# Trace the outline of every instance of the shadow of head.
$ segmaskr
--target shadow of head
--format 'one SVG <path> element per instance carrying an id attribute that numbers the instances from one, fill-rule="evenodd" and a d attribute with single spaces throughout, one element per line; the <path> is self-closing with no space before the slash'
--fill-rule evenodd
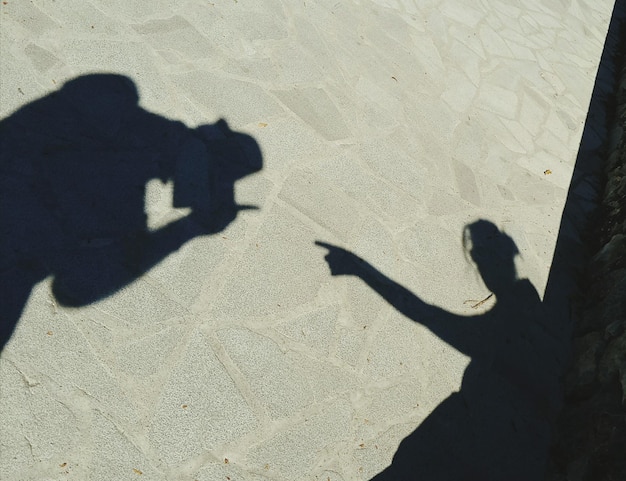
<path id="1" fill-rule="evenodd" d="M 145 111 L 138 106 L 139 96 L 136 86 L 131 79 L 122 75 L 110 73 L 99 73 L 81 76 L 66 82 L 56 94 L 61 105 L 70 110 L 73 117 L 80 118 L 80 122 L 84 129 L 89 129 L 94 137 L 117 135 L 124 131 L 132 130 L 132 134 L 141 144 L 141 136 L 148 138 L 154 135 L 155 120 L 160 117 Z M 233 182 L 262 169 L 262 155 L 258 144 L 251 136 L 231 130 L 226 120 L 220 119 L 214 124 L 201 125 L 193 132 L 194 136 L 204 141 L 215 166 L 220 172 L 220 179 Z M 162 127 L 157 126 L 157 132 L 163 137 L 174 137 Z"/>
<path id="2" fill-rule="evenodd" d="M 496 295 L 509 289 L 517 279 L 514 260 L 519 251 L 512 238 L 505 233 L 499 230 L 497 226 L 486 220 L 481 219 L 465 226 L 463 233 L 463 248 L 476 266 L 486 286 Z"/>
<path id="3" fill-rule="evenodd" d="M 106 73 L 99 73 L 81 76 L 66 82 L 56 94 L 61 104 L 84 123 L 84 128 L 93 130 L 98 135 L 114 135 L 123 125 L 125 120 L 134 109 L 138 109 L 139 94 L 133 81 L 129 78 L 118 74 Z"/>

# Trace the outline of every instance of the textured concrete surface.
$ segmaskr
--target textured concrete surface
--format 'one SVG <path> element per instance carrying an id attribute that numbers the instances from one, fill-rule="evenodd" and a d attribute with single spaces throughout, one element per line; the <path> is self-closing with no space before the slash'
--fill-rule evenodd
<path id="1" fill-rule="evenodd" d="M 464 227 L 481 218 L 494 223 L 516 243 L 518 276 L 528 278 L 540 295 L 544 290 L 596 72 L 613 5 L 611 1 L 371 1 L 357 2 L 223 1 L 7 1 L 0 4 L 3 217 L 2 290 L 26 296 L 11 319 L 1 319 L 10 336 L 0 358 L 0 478 L 8 480 L 369 480 L 389 466 L 400 442 L 459 388 L 470 358 L 356 278 L 332 276 L 317 240 L 339 245 L 355 253 L 427 303 L 458 317 L 491 313 L 497 301 L 483 281 L 462 243 Z M 161 168 L 186 156 L 228 159 L 253 141 L 260 151 L 263 165 L 232 181 L 236 204 L 259 207 L 225 214 L 207 227 L 200 218 L 216 211 L 176 203 L 176 176 L 135 169 L 133 161 Z M 138 90 L 139 104 L 122 111 L 86 88 L 62 87 L 93 72 L 125 75 Z M 142 224 L 148 241 L 172 230 L 174 240 L 156 249 L 154 259 L 128 267 L 123 261 Z M 106 193 L 101 211 L 80 202 L 95 192 Z M 130 180 L 144 184 L 127 196 Z M 91 162 L 81 174 L 81 158 Z"/>

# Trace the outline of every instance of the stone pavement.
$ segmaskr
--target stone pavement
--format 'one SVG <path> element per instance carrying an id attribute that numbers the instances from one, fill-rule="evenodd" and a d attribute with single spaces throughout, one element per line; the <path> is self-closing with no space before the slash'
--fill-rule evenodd
<path id="1" fill-rule="evenodd" d="M 456 338 L 437 319 L 456 325 L 466 315 L 480 320 L 537 319 L 540 303 L 527 283 L 490 297 L 503 284 L 514 256 L 519 278 L 528 278 L 541 297 L 546 285 L 562 213 L 613 4 L 609 1 L 463 0 L 328 2 L 265 1 L 9 0 L 0 4 L 0 119 L 2 230 L 0 267 L 3 349 L 0 361 L 0 480 L 369 480 L 390 465 L 401 440 L 422 437 L 445 450 L 449 466 L 470 466 L 465 479 L 498 479 L 509 461 L 498 457 L 498 443 L 510 440 L 500 414 L 515 424 L 512 393 L 528 380 L 529 373 L 542 371 L 517 343 L 485 346 L 492 335 L 486 328 Z M 460 390 L 475 417 L 465 432 L 461 415 L 443 435 L 446 417 Z M 334 277 L 316 240 L 346 248 L 373 266 L 350 264 L 350 255 L 336 251 Z M 490 438 L 475 464 L 443 441 L 456 433 L 461 446 Z M 555 333 L 541 320 L 528 349 L 540 352 Z M 533 419 L 543 401 L 528 393 L 529 402 L 519 404 L 520 419 Z M 542 453 L 520 453 L 510 466 L 541 465 Z M 407 479 L 406 448 L 393 463 Z M 543 432 L 519 438 L 518 447 L 546 437 Z M 342 269 L 362 278 L 339 276 Z"/>

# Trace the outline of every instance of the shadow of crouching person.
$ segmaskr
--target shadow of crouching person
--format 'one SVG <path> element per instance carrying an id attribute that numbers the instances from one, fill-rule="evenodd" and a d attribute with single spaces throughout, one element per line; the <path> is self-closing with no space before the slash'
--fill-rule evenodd
<path id="1" fill-rule="evenodd" d="M 129 78 L 114 74 L 92 74 L 70 80 L 59 90 L 28 104 L 0 122 L 0 276 L 1 350 L 11 336 L 34 285 L 49 276 L 53 277 L 53 295 L 61 305 L 83 306 L 112 294 L 137 279 L 170 254 L 195 237 L 218 233 L 235 220 L 239 211 L 256 207 L 236 205 L 234 198 L 234 185 L 237 180 L 262 169 L 262 157 L 258 145 L 251 136 L 231 131 L 224 120 L 194 129 L 139 108 L 137 88 Z M 189 214 L 156 230 L 149 230 L 144 206 L 147 181 L 174 182 L 174 207 L 189 207 Z"/>

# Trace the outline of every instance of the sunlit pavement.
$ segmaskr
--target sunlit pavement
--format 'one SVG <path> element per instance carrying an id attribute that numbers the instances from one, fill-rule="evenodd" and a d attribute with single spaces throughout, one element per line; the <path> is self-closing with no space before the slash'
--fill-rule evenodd
<path id="1" fill-rule="evenodd" d="M 43 174 L 20 167 L 38 154 L 55 182 L 51 192 L 28 191 L 43 207 L 10 206 L 19 221 L 2 221 L 2 288 L 28 280 L 18 251 L 28 237 L 50 246 L 35 249 L 75 266 L 73 271 L 94 281 L 94 298 L 74 305 L 54 292 L 64 269 L 41 256 L 42 274 L 26 286 L 27 299 L 16 319 L 2 320 L 13 332 L 0 361 L 0 479 L 21 480 L 369 480 L 390 465 L 400 442 L 460 386 L 470 358 L 415 319 L 410 319 L 357 277 L 332 276 L 319 240 L 352 251 L 421 299 L 452 314 L 475 316 L 489 312 L 496 302 L 464 246 L 464 228 L 480 218 L 491 222 L 515 242 L 517 276 L 529 279 L 541 297 L 547 283 L 562 215 L 613 6 L 612 1 L 365 1 L 361 2 L 271 1 L 10 1 L 0 4 L 2 181 L 6 193 Z M 135 214 L 151 237 L 194 212 L 195 201 L 177 203 L 177 172 L 166 178 L 144 170 L 144 204 L 126 202 L 124 167 L 146 152 L 177 162 L 185 155 L 215 157 L 213 147 L 219 143 L 221 163 L 207 160 L 208 170 L 224 168 L 244 140 L 250 148 L 236 161 L 258 163 L 234 180 L 234 203 L 246 207 L 217 222 L 199 220 L 181 230 L 179 246 L 159 247 L 155 265 L 108 287 L 88 247 L 83 259 L 52 233 L 71 231 L 73 204 L 60 204 L 71 189 L 91 190 L 105 174 L 108 202 L 124 219 Z M 78 151 L 71 132 L 38 142 L 75 113 L 50 110 L 18 117 L 20 107 L 41 105 L 70 80 L 96 73 L 118 74 L 137 89 L 139 105 L 127 116 L 88 95 L 71 100 L 85 120 Z M 179 132 L 185 154 L 153 147 L 154 129 Z M 83 156 L 103 168 L 77 175 L 54 150 L 78 152 L 76 167 Z M 113 133 L 105 147 L 85 138 L 104 136 L 109 130 L 127 135 L 119 152 Z M 53 150 L 31 152 L 28 148 L 50 144 Z M 197 214 L 210 218 L 216 211 L 210 208 Z M 113 239 L 103 233 L 98 249 Z M 213 206 L 224 199 L 211 191 Z M 61 180 L 83 178 L 80 186 Z"/>

